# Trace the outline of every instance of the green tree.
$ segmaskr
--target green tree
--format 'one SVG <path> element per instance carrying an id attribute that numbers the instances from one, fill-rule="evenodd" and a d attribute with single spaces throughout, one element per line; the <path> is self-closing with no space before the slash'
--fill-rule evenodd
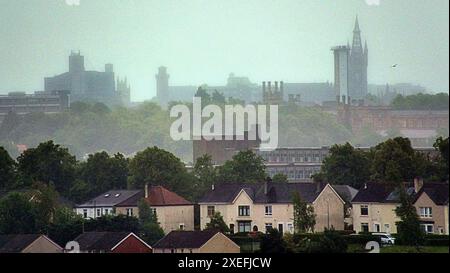
<path id="1" fill-rule="evenodd" d="M 6 150 L 2 147 L 0 147 L 0 191 L 3 190 L 7 190 L 13 188 L 16 182 L 17 174 L 16 170 L 17 166 L 16 162 L 12 159 Z"/>
<path id="2" fill-rule="evenodd" d="M 210 155 L 203 155 L 202 157 L 198 158 L 196 162 L 192 173 L 196 179 L 196 183 L 193 188 L 195 192 L 194 195 L 194 200 L 197 200 L 203 196 L 217 181 L 217 172 L 212 162 L 212 159 Z"/>
<path id="3" fill-rule="evenodd" d="M 444 139 L 443 137 L 439 137 L 436 141 L 434 145 L 433 145 L 435 149 L 439 151 L 441 159 L 442 159 L 448 170 L 449 166 L 449 139 L 448 137 Z"/>
<path id="4" fill-rule="evenodd" d="M 128 161 L 123 155 L 119 153 L 111 157 L 105 152 L 101 152 L 89 156 L 86 162 L 81 164 L 80 167 L 81 178 L 90 186 L 90 197 L 95 196 L 111 189 L 127 189 L 128 169 Z"/>
<path id="5" fill-rule="evenodd" d="M 26 185 L 31 185 L 33 181 L 49 184 L 53 183 L 57 191 L 64 195 L 68 194 L 73 182 L 75 179 L 75 171 L 76 161 L 75 157 L 71 155 L 67 149 L 53 143 L 53 141 L 47 141 L 49 142 L 42 143 L 36 148 L 29 149 L 22 154 L 18 159 L 18 168 L 22 181 Z"/>
<path id="6" fill-rule="evenodd" d="M 230 183 L 234 182 L 249 183 L 256 183 L 264 181 L 267 176 L 265 170 L 264 160 L 260 156 L 256 155 L 252 150 L 248 150 L 246 151 L 242 151 L 235 155 L 232 160 L 226 162 L 225 164 L 218 168 L 218 172 L 219 176 L 218 180 L 221 182 L 225 182 Z"/>
<path id="7" fill-rule="evenodd" d="M 396 223 L 398 232 L 397 237 L 398 240 L 401 244 L 415 246 L 420 246 L 423 242 L 424 238 L 424 234 L 420 227 L 420 220 L 416 209 L 413 204 L 411 196 L 407 194 L 406 190 L 404 186 L 398 188 L 400 200 L 400 206 L 395 209 L 396 215 L 402 220 Z"/>
<path id="8" fill-rule="evenodd" d="M 224 220 L 222 214 L 221 216 L 220 212 L 215 212 L 213 216 L 210 218 L 210 222 L 206 224 L 206 230 L 218 230 L 222 232 L 223 233 L 229 233 L 230 231 L 230 230 Z"/>
<path id="9" fill-rule="evenodd" d="M 198 88 L 196 93 L 195 96 L 196 97 L 198 97 L 202 99 L 202 105 L 207 105 L 211 104 L 212 100 L 211 96 L 203 86 L 202 86 Z"/>
<path id="10" fill-rule="evenodd" d="M 356 188 L 359 188 L 370 179 L 370 162 L 366 153 L 360 150 L 355 149 L 351 144 L 347 143 L 343 145 L 335 145 L 330 148 L 330 153 L 328 157 L 326 157 L 323 163 L 320 175 L 325 181 L 332 184 L 345 185 L 349 185 Z"/>
<path id="11" fill-rule="evenodd" d="M 372 173 L 372 179 L 383 182 L 391 182 L 397 185 L 418 176 L 423 176 L 424 168 L 426 163 L 424 158 L 420 153 L 415 151 L 412 147 L 409 139 L 400 137 L 396 137 L 398 138 L 390 139 L 376 146 L 372 152 L 372 165 L 371 169 Z"/>
<path id="12" fill-rule="evenodd" d="M 164 237 L 164 232 L 159 223 L 156 214 L 152 212 L 151 208 L 146 201 L 143 199 L 140 200 L 138 205 L 139 211 L 139 219 L 141 227 L 140 233 L 141 237 L 149 244 L 153 244 L 159 240 Z"/>
<path id="13" fill-rule="evenodd" d="M 287 251 L 287 245 L 284 239 L 283 238 L 283 234 L 276 229 L 270 229 L 267 234 L 262 235 L 261 241 L 260 250 L 261 253 L 270 254 L 275 254 L 286 253 Z"/>
<path id="14" fill-rule="evenodd" d="M 317 252 L 322 253 L 346 253 L 347 251 L 348 246 L 346 241 L 340 233 L 334 230 L 334 228 L 330 228 L 332 229 L 325 229 L 323 236 L 320 237 L 319 242 L 319 247 Z"/>
<path id="15" fill-rule="evenodd" d="M 141 152 L 138 152 L 135 157 L 131 160 L 129 165 L 130 175 L 130 183 L 135 188 L 142 188 L 146 185 L 153 185 L 157 186 L 160 185 L 165 187 L 180 194 L 186 193 L 190 191 L 192 186 L 187 183 L 186 179 L 188 175 L 184 165 L 179 159 L 171 153 L 157 147 L 148 148 Z"/>
<path id="16" fill-rule="evenodd" d="M 272 182 L 277 183 L 288 183 L 288 179 L 287 175 L 280 173 L 278 173 L 274 175 L 272 179 Z"/>
<path id="17" fill-rule="evenodd" d="M 314 208 L 302 200 L 299 193 L 295 192 L 293 195 L 294 217 L 293 216 L 295 232 L 298 233 L 302 233 L 313 232 L 316 224 L 316 215 L 314 211 Z"/>
<path id="18" fill-rule="evenodd" d="M 76 214 L 72 209 L 65 207 L 57 207 L 53 219 L 48 228 L 48 236 L 54 241 L 60 245 L 65 246 L 68 242 L 73 240 L 79 235 L 83 232 L 84 219 L 79 215 Z"/>
<path id="19" fill-rule="evenodd" d="M 36 223 L 37 222 L 36 218 L 35 209 L 32 203 L 30 202 L 29 197 L 24 194 L 18 193 L 10 193 L 4 197 L 0 201 L 0 234 L 32 234 L 37 232 Z"/>
<path id="20" fill-rule="evenodd" d="M 392 101 L 391 105 L 394 109 L 401 110 L 449 110 L 449 95 L 446 93 L 430 94 L 426 94 L 418 93 L 420 94 L 405 96 L 399 95 Z"/>
<path id="21" fill-rule="evenodd" d="M 226 104 L 226 99 L 224 95 L 216 90 L 213 93 L 211 98 L 213 103 L 216 104 L 222 105 Z"/>
<path id="22" fill-rule="evenodd" d="M 55 212 L 58 206 L 58 200 L 59 196 L 58 192 L 54 188 L 52 184 L 48 185 L 41 183 L 34 183 L 34 189 L 29 192 L 30 200 L 33 200 L 36 218 L 36 226 L 38 230 L 42 233 L 46 233 L 48 227 L 54 218 Z"/>

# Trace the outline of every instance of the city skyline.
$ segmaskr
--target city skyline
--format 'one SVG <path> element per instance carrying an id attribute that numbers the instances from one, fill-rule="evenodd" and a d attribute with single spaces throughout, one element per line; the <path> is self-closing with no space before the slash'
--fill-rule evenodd
<path id="1" fill-rule="evenodd" d="M 86 70 L 101 70 L 104 63 L 112 63 L 118 76 L 123 77 L 127 76 L 131 87 L 133 101 L 147 100 L 156 95 L 155 72 L 160 65 L 168 66 L 171 74 L 171 83 L 198 85 L 202 83 L 213 85 L 224 84 L 229 73 L 248 77 L 253 83 L 259 83 L 269 78 L 293 82 L 333 82 L 333 58 L 330 47 L 351 42 L 355 16 L 359 15 L 363 39 L 368 41 L 370 48 L 369 83 L 383 84 L 387 83 L 410 82 L 423 85 L 433 92 L 448 92 L 448 24 L 448 2 L 435 0 L 426 3 L 408 1 L 408 7 L 403 9 L 405 1 L 381 1 L 380 5 L 369 6 L 364 0 L 340 1 L 248 1 L 244 2 L 230 1 L 226 3 L 219 1 L 107 1 L 82 1 L 80 6 L 68 6 L 62 1 L 36 1 L 25 5 L 22 0 L 12 2 L 1 0 L 4 9 L 0 10 L 2 20 L 15 19 L 18 23 L 7 28 L 0 28 L 0 34 L 5 38 L 0 45 L 0 77 L 0 95 L 13 91 L 27 91 L 43 90 L 44 78 L 58 74 L 67 67 L 67 57 L 71 50 L 80 50 L 86 58 Z M 38 17 L 51 11 L 51 16 Z M 226 20 L 233 14 L 234 21 Z M 399 63 L 395 70 L 391 65 Z M 97 23 L 99 28 L 91 27 Z"/>

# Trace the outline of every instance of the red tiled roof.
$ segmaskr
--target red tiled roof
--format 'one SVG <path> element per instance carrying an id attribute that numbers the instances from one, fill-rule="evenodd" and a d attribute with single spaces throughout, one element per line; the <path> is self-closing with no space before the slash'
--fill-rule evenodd
<path id="1" fill-rule="evenodd" d="M 150 186 L 148 189 L 148 196 L 146 197 L 146 201 L 148 202 L 150 206 L 168 206 L 187 205 L 191 205 L 193 204 L 182 197 L 173 192 L 172 192 L 161 186 Z"/>

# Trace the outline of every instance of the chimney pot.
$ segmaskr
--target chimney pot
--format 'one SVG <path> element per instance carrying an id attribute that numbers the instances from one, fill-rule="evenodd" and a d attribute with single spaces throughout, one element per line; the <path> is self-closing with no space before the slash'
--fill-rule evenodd
<path id="1" fill-rule="evenodd" d="M 145 194 L 145 198 L 148 198 L 149 193 L 148 190 L 149 185 L 147 184 L 145 184 L 144 188 Z"/>
<path id="2" fill-rule="evenodd" d="M 416 177 L 414 180 L 414 185 L 415 193 L 418 193 L 422 188 L 424 184 L 424 182 L 422 178 L 420 177 Z"/>

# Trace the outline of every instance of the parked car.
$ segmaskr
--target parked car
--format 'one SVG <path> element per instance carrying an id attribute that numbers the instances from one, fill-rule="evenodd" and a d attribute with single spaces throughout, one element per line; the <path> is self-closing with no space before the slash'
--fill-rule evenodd
<path id="1" fill-rule="evenodd" d="M 390 235 L 391 234 L 385 233 L 374 233 L 371 235 L 379 237 L 382 244 L 385 245 L 394 245 L 395 243 L 395 238 Z"/>

